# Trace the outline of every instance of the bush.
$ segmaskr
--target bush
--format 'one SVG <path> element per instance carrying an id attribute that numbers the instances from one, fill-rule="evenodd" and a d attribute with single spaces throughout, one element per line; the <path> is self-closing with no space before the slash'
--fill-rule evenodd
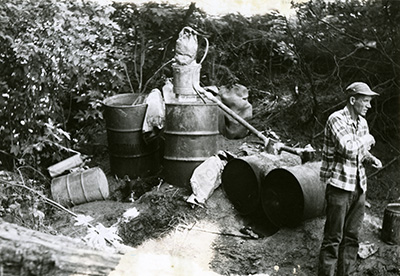
<path id="1" fill-rule="evenodd" d="M 0 87 L 2 98 L 0 112 L 0 147 L 7 150 L 20 164 L 27 163 L 37 166 L 46 166 L 65 155 L 65 148 L 71 147 L 79 141 L 69 134 L 81 134 L 81 130 L 102 119 L 98 101 L 109 95 L 117 92 L 124 88 L 126 81 L 122 62 L 124 54 L 114 46 L 116 33 L 120 31 L 119 26 L 109 18 L 114 10 L 110 5 L 100 5 L 89 2 L 44 0 L 36 1 L 13 0 L 0 3 Z"/>

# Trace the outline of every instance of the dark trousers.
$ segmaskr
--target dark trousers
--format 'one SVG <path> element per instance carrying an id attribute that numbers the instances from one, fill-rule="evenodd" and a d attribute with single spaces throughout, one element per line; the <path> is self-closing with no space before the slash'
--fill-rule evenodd
<path id="1" fill-rule="evenodd" d="M 326 218 L 323 241 L 321 247 L 319 258 L 319 265 L 318 276 L 334 276 L 337 268 L 337 276 L 351 275 L 354 273 L 359 245 L 359 233 L 363 222 L 365 205 L 365 194 L 358 185 L 355 192 L 351 192 L 347 191 L 328 185 L 326 191 Z"/>

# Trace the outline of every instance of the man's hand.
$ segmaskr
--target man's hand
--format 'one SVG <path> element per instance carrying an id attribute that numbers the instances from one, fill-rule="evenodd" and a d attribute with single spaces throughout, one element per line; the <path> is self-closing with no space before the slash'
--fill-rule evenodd
<path id="1" fill-rule="evenodd" d="M 374 157 L 372 157 L 372 166 L 377 169 L 381 169 L 382 167 L 382 163 L 378 158 Z"/>

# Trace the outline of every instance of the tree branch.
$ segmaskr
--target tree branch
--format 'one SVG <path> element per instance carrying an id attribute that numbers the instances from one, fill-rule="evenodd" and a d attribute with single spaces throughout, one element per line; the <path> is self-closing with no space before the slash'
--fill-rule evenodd
<path id="1" fill-rule="evenodd" d="M 396 157 L 389 162 L 384 166 L 373 173 L 369 175 L 368 174 L 368 178 L 372 177 L 378 174 L 391 165 L 399 159 L 400 159 L 400 155 Z"/>

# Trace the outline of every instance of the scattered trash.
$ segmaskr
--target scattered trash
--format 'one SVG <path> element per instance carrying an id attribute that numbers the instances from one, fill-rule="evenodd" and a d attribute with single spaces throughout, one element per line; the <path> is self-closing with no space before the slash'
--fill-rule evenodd
<path id="1" fill-rule="evenodd" d="M 103 224 L 99 223 L 95 226 L 89 227 L 87 228 L 88 234 L 83 238 L 86 243 L 91 247 L 95 249 L 104 250 L 104 251 L 113 252 L 117 249 L 118 250 L 123 249 L 125 246 L 121 244 L 122 239 L 118 235 L 118 229 L 116 226 L 106 227 Z M 109 247 L 108 244 L 111 244 L 115 247 Z"/>
<path id="2" fill-rule="evenodd" d="M 254 239 L 259 239 L 260 237 L 259 235 L 254 232 L 251 228 L 247 226 L 239 230 L 241 233 L 249 236 Z"/>
<path id="3" fill-rule="evenodd" d="M 367 242 L 361 242 L 359 246 L 358 255 L 361 259 L 365 259 L 371 256 L 377 252 L 379 248 L 378 246 L 373 243 Z"/>
<path id="4" fill-rule="evenodd" d="M 76 222 L 73 224 L 76 226 L 84 225 L 87 226 L 91 223 L 90 222 L 94 220 L 94 218 L 90 216 L 88 216 L 81 214 L 77 214 L 77 216 L 75 218 Z"/>
<path id="5" fill-rule="evenodd" d="M 127 222 L 139 216 L 140 213 L 139 212 L 136 207 L 132 207 L 134 208 L 131 208 L 125 211 L 122 216 L 124 220 L 124 222 Z"/>
<path id="6" fill-rule="evenodd" d="M 370 225 L 373 229 L 377 230 L 381 229 L 382 221 L 380 218 L 373 216 L 369 215 L 371 214 L 366 213 L 364 217 L 364 223 L 366 223 L 369 227 Z"/>

